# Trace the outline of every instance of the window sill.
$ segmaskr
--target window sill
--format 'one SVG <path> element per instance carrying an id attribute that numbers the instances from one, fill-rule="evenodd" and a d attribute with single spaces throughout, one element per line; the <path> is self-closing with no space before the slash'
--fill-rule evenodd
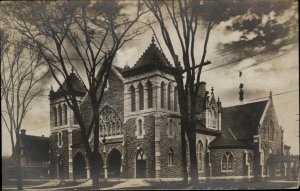
<path id="1" fill-rule="evenodd" d="M 233 172 L 233 170 L 221 170 L 221 172 L 228 173 L 229 172 Z"/>

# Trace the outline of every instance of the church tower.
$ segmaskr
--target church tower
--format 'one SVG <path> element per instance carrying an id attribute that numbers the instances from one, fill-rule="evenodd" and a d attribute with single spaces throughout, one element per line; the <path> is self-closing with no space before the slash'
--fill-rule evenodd
<path id="1" fill-rule="evenodd" d="M 63 91 L 67 86 L 66 82 L 69 80 L 72 82 L 74 90 L 79 102 L 80 102 L 86 93 L 87 90 L 84 84 L 76 75 L 73 70 L 66 79 L 64 83 L 61 85 L 57 91 L 54 91 L 51 86 L 51 89 L 49 93 L 50 107 L 50 167 L 49 167 L 52 178 L 66 179 L 67 178 L 72 179 L 73 177 L 72 149 L 72 133 L 75 129 L 79 129 L 78 125 L 73 112 L 68 106 L 64 96 Z"/>
<path id="2" fill-rule="evenodd" d="M 172 66 L 162 52 L 156 45 L 153 37 L 150 45 L 131 69 L 126 65 L 123 72 L 124 82 L 124 122 L 127 127 L 125 142 L 127 145 L 127 159 L 130 167 L 128 170 L 128 177 L 139 178 L 154 178 L 178 176 L 181 172 L 179 168 L 173 164 L 180 164 L 180 142 L 179 122 L 178 118 L 173 118 L 178 115 L 179 107 L 176 87 L 176 83 L 172 74 Z M 132 173 L 130 169 L 134 170 Z"/>

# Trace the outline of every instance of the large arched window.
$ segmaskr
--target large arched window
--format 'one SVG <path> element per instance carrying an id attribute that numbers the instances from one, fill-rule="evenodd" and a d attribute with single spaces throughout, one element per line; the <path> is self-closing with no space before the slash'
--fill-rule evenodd
<path id="1" fill-rule="evenodd" d="M 174 153 L 172 148 L 170 148 L 168 154 L 168 166 L 173 166 L 174 164 Z"/>
<path id="2" fill-rule="evenodd" d="M 164 107 L 165 103 L 165 84 L 163 81 L 161 84 L 161 108 L 165 108 L 165 105 Z"/>
<path id="3" fill-rule="evenodd" d="M 65 125 L 67 125 L 68 121 L 67 109 L 67 105 L 65 103 L 64 105 L 64 117 Z"/>
<path id="4" fill-rule="evenodd" d="M 171 84 L 169 84 L 167 90 L 167 97 L 168 101 L 167 99 L 168 104 L 167 102 L 168 106 L 168 110 L 171 110 Z"/>
<path id="5" fill-rule="evenodd" d="M 61 127 L 62 123 L 62 108 L 59 104 L 58 108 L 59 120 L 59 124 Z"/>
<path id="6" fill-rule="evenodd" d="M 131 102 L 131 110 L 132 112 L 136 110 L 136 106 L 135 95 L 135 89 L 132 85 L 130 88 Z"/>
<path id="7" fill-rule="evenodd" d="M 231 153 L 229 152 L 225 152 L 227 153 L 223 155 L 221 163 L 221 170 L 224 172 L 228 171 L 232 171 L 233 169 L 233 157 Z"/>
<path id="8" fill-rule="evenodd" d="M 144 108 L 144 88 L 142 84 L 140 84 L 138 85 L 139 97 L 139 110 L 143 110 Z"/>
<path id="9" fill-rule="evenodd" d="M 120 118 L 118 114 L 111 108 L 107 106 L 105 106 L 100 113 L 100 126 L 99 124 L 100 130 L 100 136 L 111 136 L 123 134 L 122 125 L 121 119 Z"/>
<path id="10" fill-rule="evenodd" d="M 150 81 L 148 81 L 146 85 L 147 86 L 148 98 L 148 108 L 152 108 L 153 106 L 153 90 L 152 85 Z"/>
<path id="11" fill-rule="evenodd" d="M 53 111 L 54 115 L 53 113 L 54 117 L 54 126 L 56 127 L 58 125 L 57 122 L 57 110 L 55 106 L 54 105 Z"/>
<path id="12" fill-rule="evenodd" d="M 177 87 L 175 87 L 174 90 L 174 111 L 177 111 L 178 99 L 178 94 Z"/>
<path id="13" fill-rule="evenodd" d="M 198 161 L 198 169 L 199 171 L 203 171 L 204 167 L 204 150 L 203 145 L 201 141 L 199 141 L 197 145 L 197 149 Z"/>

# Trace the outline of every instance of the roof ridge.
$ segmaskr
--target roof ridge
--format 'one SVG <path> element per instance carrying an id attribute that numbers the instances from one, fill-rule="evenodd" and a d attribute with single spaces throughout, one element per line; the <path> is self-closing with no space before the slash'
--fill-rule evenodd
<path id="1" fill-rule="evenodd" d="M 264 100 L 260 101 L 246 103 L 244 104 L 240 104 L 234 105 L 223 107 L 223 109 L 234 107 L 242 106 L 240 107 L 244 106 L 257 103 L 267 102 L 269 99 Z"/>

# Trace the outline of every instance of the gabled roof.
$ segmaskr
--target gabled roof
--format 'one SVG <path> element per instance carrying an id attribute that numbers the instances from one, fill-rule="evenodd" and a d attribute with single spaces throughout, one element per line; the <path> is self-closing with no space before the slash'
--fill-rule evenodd
<path id="1" fill-rule="evenodd" d="M 248 145 L 247 141 L 251 140 L 255 134 L 257 134 L 259 123 L 262 117 L 268 102 L 268 99 L 263 101 L 257 102 L 223 108 L 221 116 L 222 116 L 221 122 L 222 126 L 222 134 L 213 141 L 211 142 L 210 146 L 214 147 L 231 146 L 229 145 L 243 147 Z"/>
<path id="2" fill-rule="evenodd" d="M 51 90 L 49 95 L 50 99 L 51 100 L 56 99 L 62 97 L 64 92 L 62 91 L 67 89 L 67 81 L 69 80 L 72 84 L 73 89 L 75 93 L 75 95 L 80 96 L 84 96 L 86 94 L 87 90 L 86 86 L 84 84 L 76 75 L 73 71 L 72 71 L 63 83 L 59 88 L 58 90 L 54 92 L 55 91 Z"/>
<path id="3" fill-rule="evenodd" d="M 172 66 L 165 56 L 162 51 L 158 49 L 158 48 L 154 42 L 154 39 L 152 39 L 152 43 L 150 45 L 138 60 L 135 65 L 131 68 L 127 67 L 123 72 L 123 77 L 129 76 L 140 73 L 147 72 L 150 70 L 156 69 L 160 69 L 166 72 L 170 72 L 172 70 Z"/>
<path id="4" fill-rule="evenodd" d="M 50 150 L 49 143 L 49 139 L 48 137 L 44 137 L 28 135 L 24 135 L 20 134 L 24 151 L 25 156 L 30 158 L 33 161 L 45 161 L 45 162 L 49 160 L 49 148 Z"/>
<path id="5" fill-rule="evenodd" d="M 262 116 L 268 101 L 269 100 L 265 100 L 263 101 L 257 102 L 240 105 L 229 107 L 223 108 L 222 111 L 222 128 L 227 127 L 225 128 L 229 128 L 234 132 L 238 139 L 243 139 L 252 138 L 254 134 L 256 134 L 260 120 Z"/>

